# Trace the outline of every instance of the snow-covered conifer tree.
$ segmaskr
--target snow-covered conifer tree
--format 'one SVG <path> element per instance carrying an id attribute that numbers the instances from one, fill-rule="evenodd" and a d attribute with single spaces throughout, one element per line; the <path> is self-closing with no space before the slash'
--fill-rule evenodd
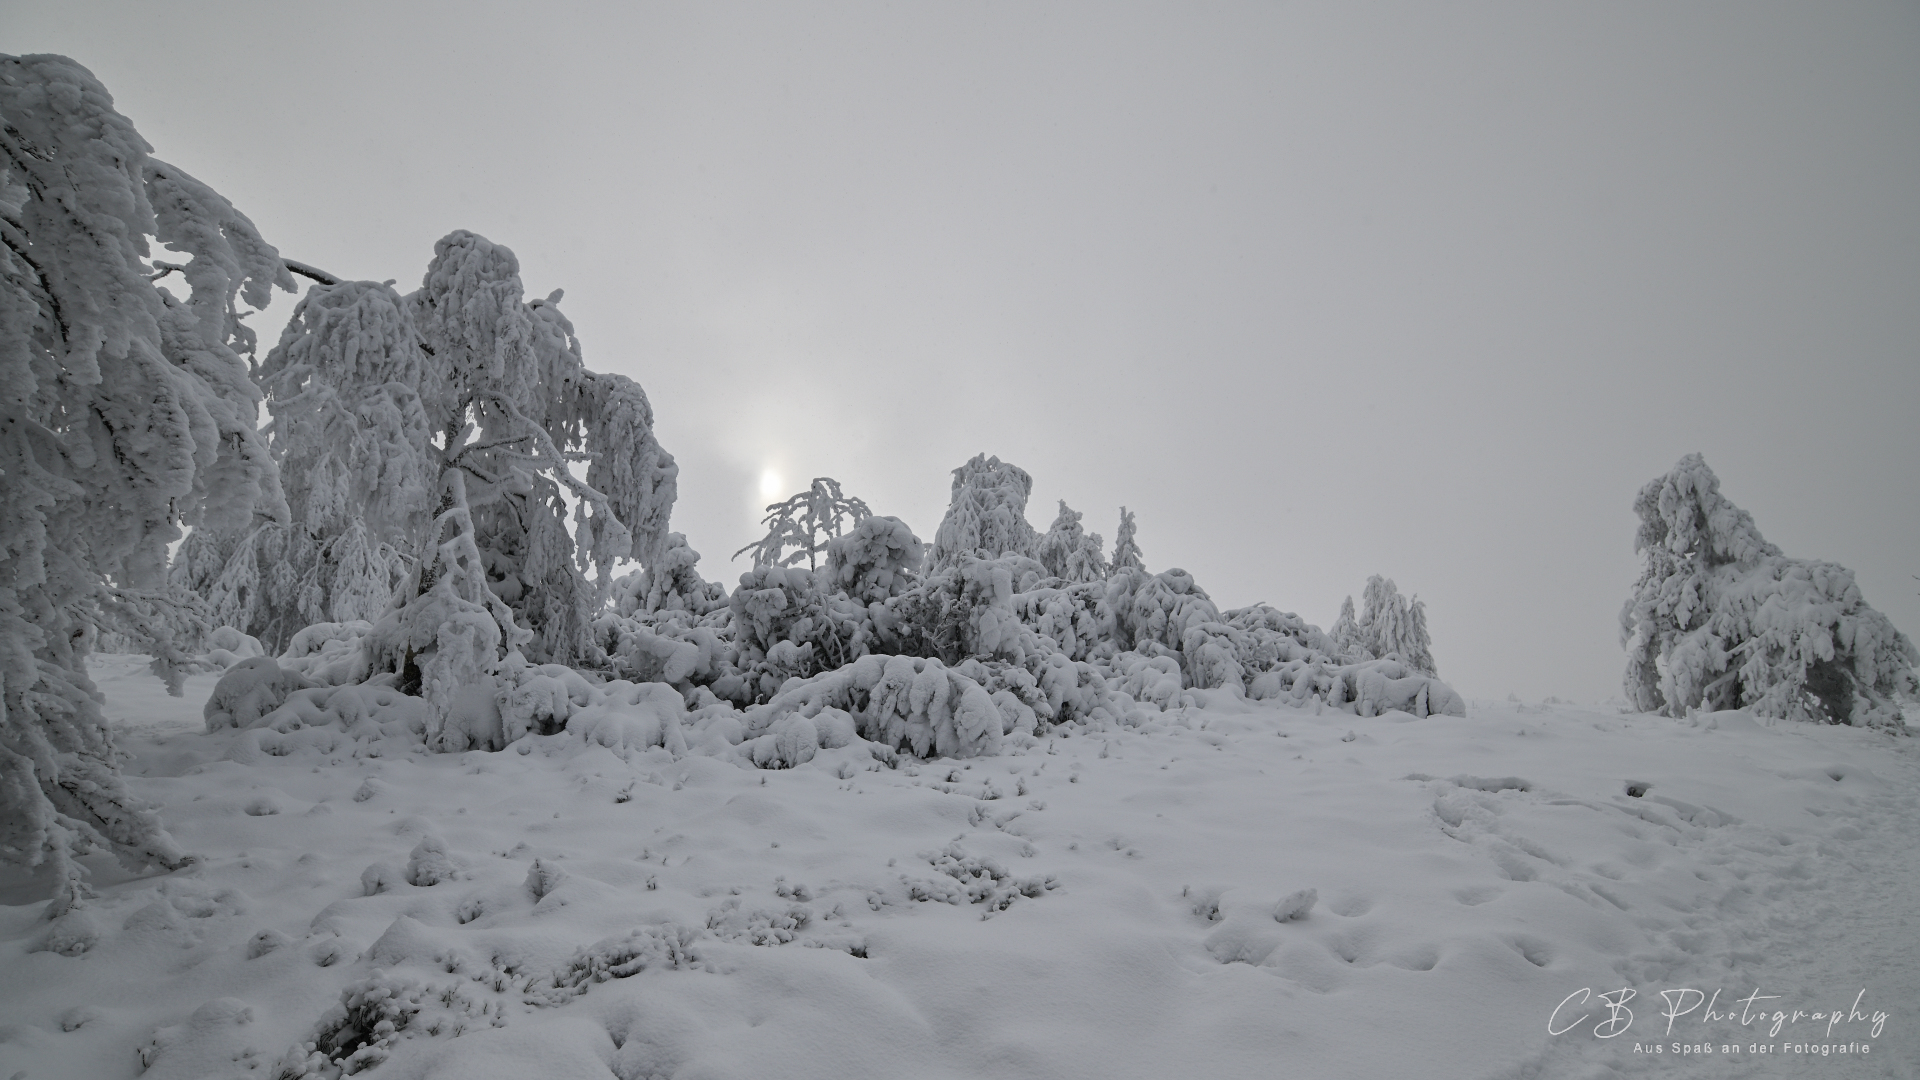
<path id="1" fill-rule="evenodd" d="M 949 509 L 935 533 L 930 569 L 935 572 L 956 565 L 965 556 L 993 559 L 1009 553 L 1033 558 L 1040 538 L 1024 515 L 1033 483 L 1026 470 L 981 453 L 954 471 Z"/>
<path id="2" fill-rule="evenodd" d="M 1058 516 L 1038 543 L 1036 556 L 1051 575 L 1069 582 L 1086 582 L 1106 579 L 1108 569 L 1099 534 L 1088 534 L 1081 525 L 1083 514 L 1072 509 L 1060 499 Z"/>
<path id="3" fill-rule="evenodd" d="M 85 668 L 88 629 L 105 625 L 156 651 L 156 672 L 178 676 L 179 634 L 197 622 L 180 595 L 165 588 L 167 549 L 181 528 L 238 528 L 259 514 L 277 520 L 286 514 L 274 467 L 256 430 L 258 395 L 240 355 L 253 349 L 236 301 L 263 308 L 273 287 L 292 288 L 286 265 L 241 213 L 205 185 L 157 158 L 92 74 L 64 56 L 0 56 L 0 150 L 0 507 L 0 858 L 49 869 L 60 895 L 50 914 L 66 912 L 85 893 L 73 854 L 104 843 L 128 858 L 177 867 L 184 856 L 117 774 L 109 730 Z M 191 294 L 180 302 L 154 284 L 170 272 L 181 272 Z M 183 267 L 151 258 L 150 238 L 191 259 Z"/>
<path id="4" fill-rule="evenodd" d="M 1328 632 L 1330 638 L 1348 658 L 1372 657 L 1365 634 L 1358 623 L 1352 598 L 1349 594 L 1344 600 L 1337 618 Z"/>
<path id="5" fill-rule="evenodd" d="M 1125 569 L 1134 570 L 1144 570 L 1142 554 L 1135 538 L 1136 530 L 1134 514 L 1123 505 L 1120 509 L 1120 521 L 1116 536 L 1116 543 L 1111 562 L 1111 570 L 1118 571 Z"/>
<path id="6" fill-rule="evenodd" d="M 810 571 L 816 569 L 830 542 L 841 535 L 846 527 L 857 525 L 870 516 L 870 510 L 862 500 L 844 496 L 838 481 L 829 477 L 816 477 L 807 491 L 799 493 L 780 503 L 768 505 L 763 524 L 770 528 L 767 536 L 735 552 L 735 557 L 752 551 L 754 568 L 794 566 L 804 557 Z M 783 555 L 788 547 L 796 550 Z"/>
<path id="7" fill-rule="evenodd" d="M 1916 693 L 1914 667 L 1920 657 L 1910 640 L 1863 600 L 1851 572 L 1837 564 L 1789 558 L 1763 539 L 1750 515 L 1722 496 L 1716 476 L 1697 453 L 1641 488 L 1633 506 L 1641 521 L 1635 542 L 1642 573 L 1621 613 L 1622 642 L 1629 655 L 1623 683 L 1629 700 L 1639 708 L 1677 716 L 1692 708 L 1752 708 L 1758 715 L 1893 727 L 1900 726 L 1898 696 Z"/>
<path id="8" fill-rule="evenodd" d="M 1430 635 L 1427 626 L 1424 603 L 1416 594 L 1410 601 L 1408 613 L 1408 636 L 1402 643 L 1404 660 L 1409 666 L 1422 673 L 1437 677 L 1437 665 L 1432 655 Z"/>

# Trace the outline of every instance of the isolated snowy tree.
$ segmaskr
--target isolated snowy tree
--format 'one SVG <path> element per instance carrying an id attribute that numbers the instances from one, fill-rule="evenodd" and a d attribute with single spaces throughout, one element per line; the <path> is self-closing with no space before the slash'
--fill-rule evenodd
<path id="1" fill-rule="evenodd" d="M 1120 509 L 1120 521 L 1116 536 L 1115 548 L 1111 561 L 1111 569 L 1116 572 L 1123 569 L 1134 570 L 1144 570 L 1141 551 L 1135 539 L 1136 531 L 1134 514 L 1122 505 Z"/>
<path id="2" fill-rule="evenodd" d="M 955 565 L 965 556 L 993 559 L 1009 553 L 1032 558 L 1036 552 L 1039 537 L 1024 515 L 1032 484 L 1031 477 L 1025 470 L 982 453 L 954 471 L 949 509 L 935 533 L 931 555 L 931 570 L 936 572 Z"/>
<path id="3" fill-rule="evenodd" d="M 1069 582 L 1084 582 L 1104 580 L 1108 572 L 1108 564 L 1102 549 L 1102 539 L 1098 533 L 1086 533 L 1081 523 L 1083 515 L 1060 500 L 1058 517 L 1038 542 L 1036 556 L 1051 575 Z"/>
<path id="4" fill-rule="evenodd" d="M 816 477 L 807 491 L 796 494 L 783 502 L 769 505 L 762 523 L 770 528 L 767 536 L 736 551 L 733 557 L 752 552 L 754 568 L 795 566 L 804 557 L 810 571 L 816 569 L 830 542 L 844 532 L 846 527 L 856 525 L 870 516 L 870 510 L 862 500 L 844 496 L 838 481 L 829 477 Z"/>
<path id="5" fill-rule="evenodd" d="M 1727 709 L 1749 707 L 1758 715 L 1899 728 L 1899 697 L 1916 693 L 1914 667 L 1920 657 L 1910 640 L 1863 600 L 1852 573 L 1837 564 L 1788 558 L 1761 536 L 1752 518 L 1720 494 L 1718 479 L 1697 453 L 1641 488 L 1633 506 L 1641 521 L 1635 542 L 1642 573 L 1621 613 L 1622 642 L 1629 656 L 1623 686 L 1636 708 L 1678 716 L 1693 708 Z"/>
<path id="6" fill-rule="evenodd" d="M 151 811 L 129 793 L 115 767 L 111 736 L 84 664 L 90 628 L 108 627 L 155 651 L 157 671 L 177 685 L 182 640 L 198 618 L 164 582 L 168 547 L 183 525 L 216 529 L 286 514 L 272 462 L 256 430 L 258 396 L 241 355 L 254 346 L 236 303 L 265 307 L 272 287 L 293 287 L 280 256 L 225 199 L 173 166 L 160 162 L 89 71 L 63 56 L 0 56 L 0 241 L 0 629 L 0 857 L 32 867 L 47 865 L 60 896 L 50 914 L 65 913 L 85 892 L 75 854 L 104 843 L 126 858 L 178 867 L 184 858 Z M 154 281 L 177 270 L 191 289 L 187 301 L 175 300 Z M 191 258 L 183 267 L 150 258 L 149 238 Z"/>

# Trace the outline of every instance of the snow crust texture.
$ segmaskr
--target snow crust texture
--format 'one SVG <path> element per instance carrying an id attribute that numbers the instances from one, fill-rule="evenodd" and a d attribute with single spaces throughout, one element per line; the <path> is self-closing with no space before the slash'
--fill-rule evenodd
<path id="1" fill-rule="evenodd" d="M 1909 832 L 1920 819 L 1920 766 L 1910 740 L 1851 726 L 1770 723 L 1746 710 L 1670 719 L 1561 706 L 1473 705 L 1468 717 L 1352 714 L 1213 692 L 1137 727 L 1068 728 L 992 757 L 922 761 L 819 735 L 838 721 L 815 714 L 813 757 L 773 771 L 637 740 L 614 746 L 567 731 L 523 736 L 509 752 L 428 753 L 400 730 L 264 747 L 261 728 L 206 730 L 190 700 L 213 691 L 214 674 L 190 676 L 188 701 L 165 699 L 132 660 L 108 659 L 100 676 L 133 787 L 202 861 L 174 874 L 98 881 L 99 896 L 63 921 L 43 918 L 44 901 L 0 908 L 1 1071 L 110 1078 L 658 1076 L 1273 1076 L 1275 1065 L 1323 1077 L 1911 1077 L 1919 1056 L 1911 1003 L 1920 986 L 1906 901 L 1920 880 Z M 1594 995 L 1633 989 L 1631 1030 L 1600 1039 Z M 1720 996 L 1666 1024 L 1662 990 Z M 1759 990 L 1764 1017 L 1741 1024 L 1739 1000 Z M 1635 1052 L 1635 1045 L 1714 1046 L 1712 1053 Z"/>

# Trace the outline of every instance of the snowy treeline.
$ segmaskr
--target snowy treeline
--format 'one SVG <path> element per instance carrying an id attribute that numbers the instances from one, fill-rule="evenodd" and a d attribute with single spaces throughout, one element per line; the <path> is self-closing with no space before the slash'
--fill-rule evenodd
<path id="1" fill-rule="evenodd" d="M 1031 478 L 1017 467 L 982 454 L 955 470 L 950 505 L 930 549 L 898 518 L 868 514 L 826 543 L 826 562 L 814 571 L 774 564 L 782 543 L 806 551 L 790 524 L 808 493 L 769 508 L 770 536 L 755 548 L 758 564 L 727 597 L 692 570 L 697 556 L 681 545 L 671 569 L 648 568 L 620 582 L 616 607 L 595 624 L 610 674 L 622 680 L 672 683 L 689 704 L 691 725 L 725 731 L 756 764 L 791 764 L 857 736 L 898 752 L 966 755 L 993 751 L 1001 739 L 1065 724 L 1134 724 L 1200 700 L 1194 690 L 1320 703 L 1369 715 L 1396 708 L 1420 713 L 1462 711 L 1460 698 L 1415 664 L 1431 666 L 1422 617 L 1388 586 L 1368 591 L 1374 621 L 1422 648 L 1372 653 L 1343 646 L 1296 616 L 1264 605 L 1222 612 L 1181 569 L 1151 574 L 1140 565 L 1130 514 L 1123 512 L 1122 544 L 1112 565 L 1066 504 L 1044 535 L 1025 518 Z"/>
<path id="2" fill-rule="evenodd" d="M 1850 570 L 1833 563 L 1790 558 L 1762 538 L 1751 516 L 1721 495 L 1718 479 L 1699 454 L 1689 455 L 1641 489 L 1633 505 L 1641 523 L 1635 541 L 1642 573 L 1621 613 L 1621 638 L 1629 657 L 1623 683 L 1630 702 L 1640 709 L 1678 716 L 1693 708 L 1751 708 L 1757 715 L 1899 728 L 1899 696 L 1916 693 L 1915 667 L 1920 657 L 1911 641 L 1864 601 Z"/>

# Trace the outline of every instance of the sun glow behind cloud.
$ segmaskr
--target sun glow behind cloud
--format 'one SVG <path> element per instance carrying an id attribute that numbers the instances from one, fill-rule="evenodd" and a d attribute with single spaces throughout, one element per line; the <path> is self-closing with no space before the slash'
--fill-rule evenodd
<path id="1" fill-rule="evenodd" d="M 784 489 L 784 479 L 772 465 L 762 469 L 759 480 L 759 493 L 762 500 L 771 501 L 777 499 Z"/>

